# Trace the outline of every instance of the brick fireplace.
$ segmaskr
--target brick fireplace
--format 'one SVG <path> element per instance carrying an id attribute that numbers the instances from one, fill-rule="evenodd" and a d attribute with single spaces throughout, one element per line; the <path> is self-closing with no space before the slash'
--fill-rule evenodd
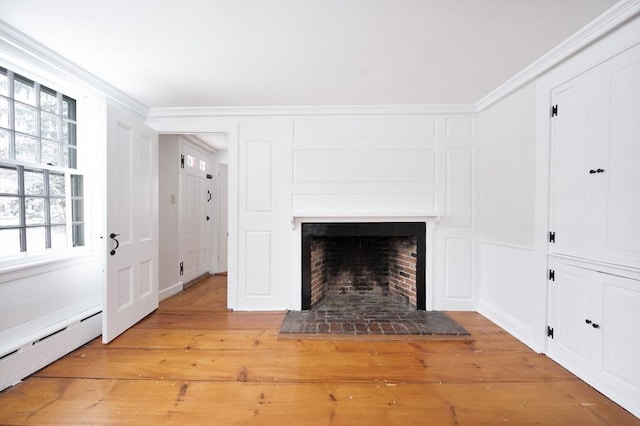
<path id="1" fill-rule="evenodd" d="M 302 223 L 302 310 L 309 309 L 325 297 L 352 294 L 374 293 L 404 302 L 416 309 L 425 310 L 425 240 L 426 226 L 424 222 L 385 222 L 381 223 Z"/>

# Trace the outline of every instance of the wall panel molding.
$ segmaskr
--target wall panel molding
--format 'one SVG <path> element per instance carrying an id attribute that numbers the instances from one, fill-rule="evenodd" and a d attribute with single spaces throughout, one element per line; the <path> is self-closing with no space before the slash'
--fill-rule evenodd
<path id="1" fill-rule="evenodd" d="M 437 140 L 437 120 L 431 117 L 419 116 L 387 116 L 372 117 L 330 117 L 298 118 L 294 120 L 294 140 L 320 140 L 343 139 L 409 139 Z"/>
<path id="2" fill-rule="evenodd" d="M 417 183 L 430 184 L 435 183 L 436 155 L 435 150 L 429 149 L 398 150 L 394 149 L 376 150 L 361 150 L 348 149 L 344 150 L 293 150 L 293 183 L 300 183 L 405 183 Z"/>
<path id="3" fill-rule="evenodd" d="M 446 201 L 447 205 L 446 209 L 447 225 L 454 227 L 473 227 L 473 151 L 470 147 L 469 149 L 448 149 L 446 152 Z"/>
<path id="4" fill-rule="evenodd" d="M 445 285 L 445 289 L 444 296 L 446 300 L 458 300 L 471 301 L 473 297 L 473 238 L 463 238 L 445 237 L 444 244 L 445 270 L 444 269 Z"/>
<path id="5" fill-rule="evenodd" d="M 402 212 L 408 216 L 420 216 L 426 213 L 437 213 L 437 196 L 433 194 L 366 194 L 362 193 L 352 194 L 340 193 L 336 194 L 292 194 L 292 215 L 332 215 L 336 216 L 361 214 L 362 216 L 373 215 L 396 215 Z"/>
<path id="6" fill-rule="evenodd" d="M 272 212 L 272 190 L 273 170 L 272 143 L 269 141 L 247 141 L 246 145 L 247 157 L 246 175 L 247 189 L 247 213 Z"/>
<path id="7" fill-rule="evenodd" d="M 467 140 L 471 141 L 474 137 L 474 118 L 447 118 L 445 121 L 445 136 L 447 140 Z"/>

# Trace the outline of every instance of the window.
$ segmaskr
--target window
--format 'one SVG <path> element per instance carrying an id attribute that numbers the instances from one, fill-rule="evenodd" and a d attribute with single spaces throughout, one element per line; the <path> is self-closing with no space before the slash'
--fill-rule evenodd
<path id="1" fill-rule="evenodd" d="M 77 170 L 76 100 L 4 68 L 0 68 L 0 256 L 15 255 L 21 253 L 43 252 L 50 249 L 61 249 L 84 245 L 84 214 L 83 177 Z"/>

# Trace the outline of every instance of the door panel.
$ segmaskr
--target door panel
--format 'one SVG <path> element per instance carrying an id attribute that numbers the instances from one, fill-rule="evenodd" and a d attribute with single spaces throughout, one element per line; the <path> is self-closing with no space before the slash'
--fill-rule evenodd
<path id="1" fill-rule="evenodd" d="M 604 283 L 602 299 L 603 313 L 602 327 L 604 351 L 602 369 L 604 373 L 624 385 L 640 390 L 640 322 L 637 315 L 640 311 L 640 286 L 638 281 L 610 275 L 601 274 Z"/>
<path id="2" fill-rule="evenodd" d="M 599 113 L 601 99 L 602 95 L 597 73 L 593 72 L 574 79 L 553 92 L 553 103 L 559 105 L 558 116 L 552 120 L 553 174 L 554 185 L 551 229 L 556 233 L 555 244 L 550 245 L 550 252 L 586 256 L 590 247 L 588 225 L 593 213 L 592 186 L 597 178 L 588 171 L 595 167 L 590 148 L 602 139 L 603 129 L 600 121 L 594 119 Z"/>
<path id="3" fill-rule="evenodd" d="M 107 343 L 158 307 L 158 218 L 157 173 L 158 153 L 157 134 L 147 128 L 137 119 L 124 113 L 109 104 L 107 112 L 107 239 L 106 281 L 103 314 L 103 342 Z"/>
<path id="4" fill-rule="evenodd" d="M 555 272 L 555 281 L 550 284 L 550 298 L 552 306 L 550 312 L 550 322 L 554 329 L 554 337 L 549 342 L 549 353 L 552 358 L 561 360 L 566 363 L 572 368 L 584 369 L 588 366 L 591 340 L 591 328 L 585 324 L 585 320 L 590 319 L 590 301 L 592 290 L 590 278 L 590 271 L 562 264 L 551 265 Z"/>
<path id="5" fill-rule="evenodd" d="M 293 124 L 288 118 L 274 120 L 252 120 L 243 124 L 240 129 L 238 145 L 238 215 L 237 261 L 238 283 L 236 309 L 245 310 L 278 309 L 283 306 L 283 284 L 290 278 L 282 275 L 283 264 L 289 262 L 290 247 L 286 236 L 290 234 L 291 225 L 288 219 L 289 212 L 284 211 L 282 206 L 286 204 L 284 198 L 290 179 L 290 168 L 284 162 L 286 156 L 282 154 L 291 145 Z"/>
<path id="6" fill-rule="evenodd" d="M 640 127 L 640 46 L 611 61 L 609 75 L 611 115 L 609 145 L 609 164 L 603 176 L 607 177 L 609 200 L 603 200 L 604 205 L 608 202 L 604 247 L 603 260 L 613 263 L 640 267 L 640 194 Z"/>

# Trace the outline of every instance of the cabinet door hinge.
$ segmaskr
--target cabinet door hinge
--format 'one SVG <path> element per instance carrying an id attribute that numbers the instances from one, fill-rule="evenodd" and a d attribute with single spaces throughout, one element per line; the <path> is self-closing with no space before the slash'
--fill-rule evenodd
<path id="1" fill-rule="evenodd" d="M 180 167 L 184 169 L 184 155 L 181 155 L 180 163 Z"/>
<path id="2" fill-rule="evenodd" d="M 549 269 L 549 273 L 548 278 L 550 281 L 555 281 L 555 271 L 551 269 Z"/>
<path id="3" fill-rule="evenodd" d="M 551 231 L 549 233 L 549 243 L 555 243 L 555 232 Z"/>
<path id="4" fill-rule="evenodd" d="M 179 276 L 183 276 L 184 272 L 184 266 L 183 262 L 180 262 L 179 267 Z"/>
<path id="5" fill-rule="evenodd" d="M 552 327 L 548 326 L 547 327 L 547 337 L 554 338 L 554 329 Z"/>
<path id="6" fill-rule="evenodd" d="M 551 107 L 551 117 L 554 117 L 558 115 L 558 105 L 556 104 Z"/>

